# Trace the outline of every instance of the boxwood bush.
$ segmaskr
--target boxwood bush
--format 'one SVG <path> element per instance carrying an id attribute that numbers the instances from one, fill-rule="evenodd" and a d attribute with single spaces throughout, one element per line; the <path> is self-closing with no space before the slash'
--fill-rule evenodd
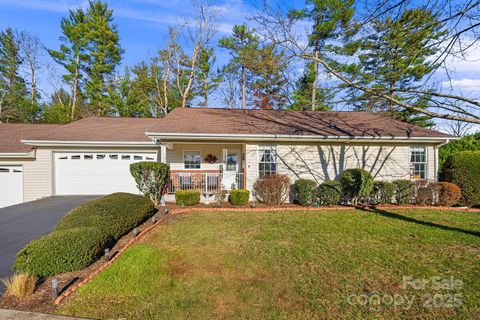
<path id="1" fill-rule="evenodd" d="M 393 183 L 386 181 L 374 181 L 372 193 L 372 202 L 376 204 L 387 204 L 392 202 L 394 194 L 395 194 L 395 186 Z"/>
<path id="2" fill-rule="evenodd" d="M 480 204 L 480 151 L 466 151 L 454 154 L 448 157 L 443 167 L 443 177 L 445 181 L 453 183 L 460 187 L 462 193 L 461 202 L 466 205 L 471 206 Z"/>
<path id="3" fill-rule="evenodd" d="M 19 252 L 13 267 L 17 272 L 24 272 L 39 276 L 49 276 L 65 272 L 82 269 L 96 260 L 102 253 L 105 247 L 118 239 L 153 214 L 153 205 L 150 200 L 142 196 L 124 193 L 115 193 L 83 204 L 74 209 L 61 219 L 52 233 L 32 241 Z"/>
<path id="4" fill-rule="evenodd" d="M 149 217 L 153 212 L 153 204 L 149 199 L 142 196 L 125 193 L 116 193 L 87 202 L 74 209 L 60 220 L 55 229 L 56 230 L 62 230 L 81 227 L 94 227 L 100 229 L 104 235 L 108 236 L 112 240 L 117 240 Z"/>
<path id="5" fill-rule="evenodd" d="M 175 201 L 177 205 L 192 206 L 196 205 L 200 203 L 200 192 L 196 190 L 179 190 L 175 192 Z"/>
<path id="6" fill-rule="evenodd" d="M 23 248 L 17 255 L 13 268 L 16 272 L 22 272 L 38 276 L 50 276 L 65 272 L 82 269 L 86 267 L 96 260 L 103 252 L 108 239 L 99 229 L 91 228 L 73 228 L 54 232 L 32 241 Z"/>
<path id="7" fill-rule="evenodd" d="M 401 205 L 404 204 L 408 204 L 413 202 L 415 198 L 415 185 L 412 181 L 405 179 L 401 179 L 393 181 L 393 183 L 395 187 L 395 197 L 396 203 Z"/>
<path id="8" fill-rule="evenodd" d="M 230 203 L 235 206 L 244 206 L 248 204 L 250 193 L 248 190 L 243 189 L 239 189 L 237 190 L 232 190 L 230 191 L 229 200 Z"/>
<path id="9" fill-rule="evenodd" d="M 363 169 L 348 169 L 341 173 L 340 181 L 342 185 L 343 195 L 352 202 L 352 204 L 356 205 L 359 199 L 369 196 L 373 189 L 373 178 L 371 174 L 367 171 Z"/>
<path id="10" fill-rule="evenodd" d="M 318 189 L 318 200 L 320 205 L 328 206 L 329 205 L 335 205 L 339 204 L 342 199 L 342 186 L 340 182 L 335 180 L 329 180 L 331 181 L 326 181 L 321 184 Z"/>
<path id="11" fill-rule="evenodd" d="M 135 181 L 140 192 L 150 199 L 155 205 L 159 204 L 164 193 L 170 174 L 170 169 L 168 164 L 148 161 L 143 161 L 141 162 L 130 164 L 130 171 Z"/>
<path id="12" fill-rule="evenodd" d="M 310 206 L 314 204 L 317 200 L 317 184 L 315 181 L 306 179 L 300 179 L 295 181 L 295 187 L 296 199 L 299 204 L 303 206 Z"/>

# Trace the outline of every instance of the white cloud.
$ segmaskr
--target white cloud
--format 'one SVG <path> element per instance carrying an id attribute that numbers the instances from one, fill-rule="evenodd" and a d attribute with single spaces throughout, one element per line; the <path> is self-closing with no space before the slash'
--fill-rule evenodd
<path id="1" fill-rule="evenodd" d="M 442 82 L 442 86 L 446 88 L 449 87 L 453 87 L 453 89 L 459 89 L 476 90 L 480 90 L 480 79 L 463 78 L 461 79 L 453 79 L 450 81 L 444 81 Z"/>

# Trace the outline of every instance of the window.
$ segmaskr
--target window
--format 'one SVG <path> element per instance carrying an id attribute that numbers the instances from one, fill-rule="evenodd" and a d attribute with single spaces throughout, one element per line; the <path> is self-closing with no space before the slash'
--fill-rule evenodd
<path id="1" fill-rule="evenodd" d="M 118 155 L 114 154 L 113 155 L 109 155 L 109 158 L 113 160 L 117 160 L 118 159 Z"/>
<path id="2" fill-rule="evenodd" d="M 92 160 L 94 158 L 93 155 L 84 155 L 84 159 L 87 160 Z"/>
<path id="3" fill-rule="evenodd" d="M 187 169 L 200 169 L 201 167 L 201 158 L 200 151 L 184 151 L 184 168 Z"/>
<path id="4" fill-rule="evenodd" d="M 424 147 L 411 147 L 410 149 L 411 157 L 410 161 L 411 171 L 411 179 L 426 179 L 427 175 L 427 159 L 426 148 Z"/>
<path id="5" fill-rule="evenodd" d="M 122 155 L 121 158 L 123 160 L 130 160 L 130 155 Z"/>
<path id="6" fill-rule="evenodd" d="M 259 148 L 259 176 L 262 176 L 272 174 L 277 174 L 277 146 L 273 145 L 260 145 Z"/>
<path id="7" fill-rule="evenodd" d="M 142 160 L 142 156 L 138 155 L 134 155 L 134 160 Z"/>
<path id="8" fill-rule="evenodd" d="M 237 171 L 237 164 L 238 162 L 237 157 L 237 153 L 231 153 L 227 155 L 226 168 L 227 171 Z"/>
<path id="9" fill-rule="evenodd" d="M 101 160 L 101 159 L 105 159 L 105 155 L 103 154 L 98 154 L 97 156 L 96 154 L 96 159 Z"/>
<path id="10" fill-rule="evenodd" d="M 73 160 L 77 160 L 81 158 L 81 156 L 79 155 L 72 155 L 71 158 Z"/>

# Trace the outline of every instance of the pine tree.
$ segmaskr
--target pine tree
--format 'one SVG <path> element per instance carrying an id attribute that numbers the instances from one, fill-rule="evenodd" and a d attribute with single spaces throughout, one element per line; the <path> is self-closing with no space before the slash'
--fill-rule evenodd
<path id="1" fill-rule="evenodd" d="M 219 46 L 229 50 L 232 57 L 229 70 L 234 69 L 231 67 L 236 66 L 240 73 L 241 99 L 242 109 L 246 109 L 247 91 L 247 83 L 251 74 L 251 68 L 259 61 L 255 61 L 254 57 L 258 55 L 259 43 L 259 38 L 255 35 L 253 30 L 248 29 L 247 25 L 244 24 L 240 25 L 235 25 L 233 28 L 233 34 L 229 37 L 224 37 L 219 40 Z"/>
<path id="2" fill-rule="evenodd" d="M 439 51 L 436 46 L 429 45 L 444 35 L 441 24 L 436 16 L 431 11 L 421 8 L 405 10 L 399 17 L 388 17 L 383 20 L 376 20 L 373 24 L 373 32 L 362 41 L 358 67 L 354 71 L 360 75 L 365 83 L 379 92 L 386 94 L 401 100 L 407 100 L 413 105 L 426 108 L 429 102 L 429 97 L 425 95 L 416 97 L 401 93 L 407 89 L 415 89 L 423 78 L 432 72 L 437 67 L 429 61 Z M 431 126 L 432 122 L 429 117 L 402 108 L 389 101 L 363 93 L 359 95 L 354 96 L 358 109 L 369 110 L 386 113 L 400 120 L 423 126 Z"/>
<path id="3" fill-rule="evenodd" d="M 254 75 L 254 79 L 251 84 L 251 87 L 254 93 L 254 101 L 257 108 L 266 109 L 279 109 L 283 108 L 287 101 L 287 93 L 285 90 L 287 80 L 285 76 L 286 64 L 284 52 L 277 50 L 274 45 L 265 45 L 260 48 L 255 56 L 252 56 L 257 63 L 251 65 L 252 71 Z"/>
<path id="4" fill-rule="evenodd" d="M 89 32 L 88 33 L 87 51 L 90 57 L 88 67 L 86 71 L 88 76 L 85 86 L 85 95 L 88 100 L 89 106 L 89 111 L 98 115 L 105 115 L 109 112 L 108 101 L 108 88 L 107 83 L 114 77 L 115 68 L 119 65 L 123 51 L 119 42 L 119 34 L 116 25 L 113 24 L 113 11 L 107 8 L 107 4 L 99 1 L 90 1 L 85 20 Z"/>
<path id="5" fill-rule="evenodd" d="M 69 16 L 62 19 L 61 23 L 62 35 L 60 39 L 62 43 L 59 50 L 48 50 L 51 57 L 59 64 L 64 67 L 66 72 L 63 76 L 64 81 L 71 89 L 69 105 L 70 121 L 74 120 L 77 116 L 79 112 L 79 108 L 82 104 L 83 97 L 82 92 L 83 82 L 89 59 L 89 54 L 87 50 L 87 45 L 89 41 L 89 32 L 86 20 L 86 15 L 81 8 L 76 10 L 69 10 Z"/>
<path id="6" fill-rule="evenodd" d="M 19 74 L 19 69 L 22 63 L 19 53 L 19 45 L 12 29 L 8 28 L 0 33 L 0 121 L 7 122 L 29 122 L 34 121 L 36 114 L 29 113 L 28 93 L 25 81 Z"/>
<path id="7" fill-rule="evenodd" d="M 308 75 L 304 75 L 306 81 L 300 81 L 296 94 L 296 103 L 303 106 L 305 100 L 309 98 L 311 110 L 318 110 L 324 108 L 325 102 L 320 99 L 327 96 L 328 87 L 317 90 L 321 87 L 318 83 L 318 63 L 315 59 L 322 57 L 326 58 L 328 52 L 334 50 L 338 54 L 340 50 L 336 45 L 331 46 L 326 43 L 330 40 L 336 40 L 346 37 L 348 26 L 353 16 L 354 10 L 353 5 L 355 0 L 306 0 L 306 7 L 301 10 L 290 10 L 289 17 L 296 20 L 307 20 L 313 23 L 312 31 L 309 35 L 309 44 L 313 51 L 313 60 L 311 66 L 307 64 Z M 319 102 L 324 105 L 319 108 L 317 105 Z M 308 85 L 312 87 L 308 90 L 304 87 Z M 323 93 L 319 99 L 317 93 Z"/>
<path id="8" fill-rule="evenodd" d="M 293 102 L 288 107 L 289 109 L 306 111 L 312 109 L 312 91 L 315 78 L 317 73 L 314 71 L 315 66 L 314 62 L 307 62 L 303 74 L 298 80 L 296 84 L 296 89 L 292 93 L 292 98 Z M 327 89 L 316 86 L 316 92 L 314 96 L 315 101 L 314 105 L 316 110 L 326 111 L 331 110 L 332 105 L 328 102 L 333 98 L 333 94 Z"/>
<path id="9" fill-rule="evenodd" d="M 199 104 L 205 107 L 208 107 L 209 98 L 209 94 L 218 87 L 221 81 L 221 77 L 219 72 L 213 70 L 213 65 L 215 64 L 216 58 L 214 54 L 214 48 L 207 48 L 203 47 L 200 52 L 198 61 L 197 66 L 197 70 L 196 77 L 199 95 L 203 98 L 203 101 Z"/>

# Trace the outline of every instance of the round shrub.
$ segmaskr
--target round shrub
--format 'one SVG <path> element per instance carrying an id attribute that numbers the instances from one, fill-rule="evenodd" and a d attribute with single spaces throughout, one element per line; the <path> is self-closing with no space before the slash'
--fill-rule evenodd
<path id="1" fill-rule="evenodd" d="M 393 183 L 386 181 L 374 181 L 372 193 L 372 198 L 373 202 L 383 204 L 387 204 L 392 202 L 394 194 L 395 194 L 395 187 Z"/>
<path id="2" fill-rule="evenodd" d="M 150 217 L 153 213 L 153 205 L 151 201 L 143 196 L 124 193 L 115 193 L 110 195 L 96 199 L 81 205 L 72 210 L 60 220 L 55 229 L 56 230 L 63 230 L 81 227 L 93 227 L 98 229 L 106 236 L 113 240 L 117 240 L 142 222 Z"/>
<path id="3" fill-rule="evenodd" d="M 200 192 L 196 190 L 179 190 L 175 192 L 175 201 L 177 205 L 189 206 L 193 206 L 199 204 L 200 202 Z"/>
<path id="4" fill-rule="evenodd" d="M 305 206 L 310 206 L 316 202 L 317 194 L 317 184 L 315 181 L 306 179 L 300 179 L 295 181 L 295 187 L 296 199 L 300 205 Z"/>
<path id="5" fill-rule="evenodd" d="M 135 180 L 138 190 L 152 201 L 155 205 L 159 204 L 164 193 L 165 188 L 170 175 L 169 165 L 163 163 L 147 161 L 141 162 L 130 164 L 130 171 Z"/>
<path id="6" fill-rule="evenodd" d="M 468 206 L 472 206 L 480 203 L 480 151 L 466 151 L 454 154 L 448 157 L 443 167 L 443 177 L 446 182 L 450 182 L 460 187 L 462 195 L 460 202 Z"/>
<path id="7" fill-rule="evenodd" d="M 319 194 L 318 196 L 319 204 L 326 206 L 331 205 L 335 205 L 339 204 L 342 198 L 342 186 L 340 182 L 335 180 L 329 180 L 331 181 L 326 181 L 319 185 Z"/>
<path id="8" fill-rule="evenodd" d="M 395 188 L 395 197 L 396 203 L 401 205 L 404 204 L 412 203 L 415 198 L 415 186 L 413 182 L 409 180 L 405 179 L 402 179 L 393 181 Z"/>
<path id="9" fill-rule="evenodd" d="M 56 231 L 40 238 L 32 241 L 23 248 L 17 255 L 13 268 L 16 272 L 22 272 L 38 276 L 50 276 L 66 272 L 83 269 L 92 263 L 102 255 L 104 247 L 108 240 L 102 232 L 94 228 L 74 228 L 60 231 Z"/>
<path id="10" fill-rule="evenodd" d="M 461 189 L 456 185 L 452 183 L 446 182 L 440 182 L 431 184 L 432 188 L 434 189 L 436 194 L 435 198 L 438 205 L 443 206 L 451 206 L 457 203 L 461 198 Z"/>
<path id="11" fill-rule="evenodd" d="M 278 205 L 282 204 L 287 201 L 289 194 L 290 183 L 290 179 L 286 175 L 278 174 L 271 174 L 258 178 L 254 185 L 254 195 L 259 202 L 264 203 L 268 205 Z"/>
<path id="12" fill-rule="evenodd" d="M 346 198 L 351 200 L 354 205 L 357 204 L 358 200 L 363 197 L 367 197 L 372 192 L 373 186 L 373 178 L 371 174 L 367 171 L 362 169 L 346 169 L 341 175 L 340 179 L 342 186 L 343 193 Z"/>
<path id="13" fill-rule="evenodd" d="M 244 206 L 248 204 L 250 193 L 248 190 L 242 189 L 238 189 L 236 190 L 232 190 L 230 191 L 229 200 L 230 203 L 235 206 Z"/>

